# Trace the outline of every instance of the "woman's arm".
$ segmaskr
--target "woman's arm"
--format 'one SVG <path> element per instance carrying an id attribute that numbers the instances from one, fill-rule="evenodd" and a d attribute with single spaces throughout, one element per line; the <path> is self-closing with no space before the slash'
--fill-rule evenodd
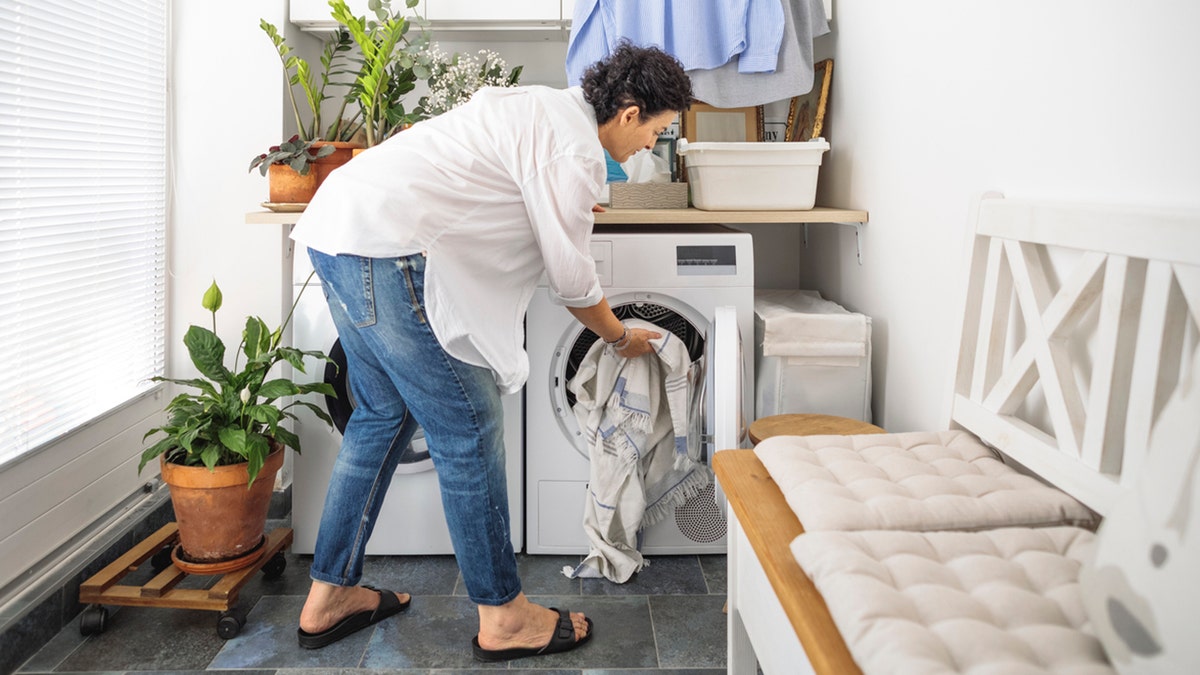
<path id="1" fill-rule="evenodd" d="M 588 307 L 567 307 L 568 311 L 585 326 L 597 334 L 603 340 L 610 343 L 622 339 L 626 329 L 612 311 L 606 299 L 602 299 L 598 304 Z M 631 327 L 628 331 L 628 339 L 617 346 L 617 354 L 627 358 L 632 358 L 653 352 L 654 347 L 649 344 L 649 340 L 661 337 L 660 333 Z"/>

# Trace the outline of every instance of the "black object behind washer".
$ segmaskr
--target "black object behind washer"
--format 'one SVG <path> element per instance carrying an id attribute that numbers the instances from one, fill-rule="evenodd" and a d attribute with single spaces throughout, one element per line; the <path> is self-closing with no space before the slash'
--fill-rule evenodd
<path id="1" fill-rule="evenodd" d="M 337 397 L 324 396 L 326 408 L 338 431 L 343 434 L 347 423 L 355 407 L 353 396 L 349 385 L 350 373 L 343 347 L 339 338 L 329 350 L 330 361 L 325 364 L 324 381 L 332 386 Z M 412 464 L 427 461 L 431 458 L 427 450 L 417 450 L 411 442 L 405 449 L 399 460 L 399 464 Z M 418 429 L 417 436 L 423 436 L 423 430 Z"/>

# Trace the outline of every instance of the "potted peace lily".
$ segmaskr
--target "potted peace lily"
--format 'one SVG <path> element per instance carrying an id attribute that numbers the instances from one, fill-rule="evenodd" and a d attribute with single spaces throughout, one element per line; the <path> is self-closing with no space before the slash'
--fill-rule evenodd
<path id="1" fill-rule="evenodd" d="M 178 567 L 221 565 L 223 572 L 254 564 L 263 536 L 274 479 L 283 462 L 285 446 L 300 452 L 299 438 L 282 425 L 285 419 L 296 419 L 290 408 L 303 405 L 328 424 L 333 423 L 322 408 L 298 397 L 311 392 L 334 396 L 333 388 L 325 382 L 297 383 L 288 378 L 271 376 L 276 366 L 284 362 L 303 373 L 305 357 L 329 361 L 329 357 L 320 351 L 304 351 L 281 345 L 283 332 L 295 310 L 295 303 L 282 325 L 271 331 L 260 317 L 248 317 L 232 367 L 226 365 L 226 346 L 216 332 L 216 313 L 224 299 L 215 281 L 203 295 L 202 306 L 212 314 L 213 329 L 191 325 L 182 340 L 200 377 L 185 379 L 154 377 L 154 381 L 175 383 L 189 389 L 173 398 L 166 406 L 167 422 L 145 433 L 144 440 L 159 433 L 161 437 L 142 453 L 138 473 L 152 460 L 159 459 L 163 479 L 168 485 L 178 524 L 181 550 L 171 554 Z"/>

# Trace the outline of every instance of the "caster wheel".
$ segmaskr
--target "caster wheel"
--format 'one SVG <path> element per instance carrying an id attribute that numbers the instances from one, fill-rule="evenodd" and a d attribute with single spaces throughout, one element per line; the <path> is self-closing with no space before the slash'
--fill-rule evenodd
<path id="1" fill-rule="evenodd" d="M 156 573 L 160 572 L 173 564 L 171 558 L 171 548 L 167 547 L 162 549 L 153 555 L 150 561 L 153 570 Z"/>
<path id="2" fill-rule="evenodd" d="M 272 580 L 279 578 L 284 572 L 287 566 L 287 562 L 282 552 L 277 552 L 268 562 L 264 564 L 262 570 L 265 579 Z"/>
<path id="3" fill-rule="evenodd" d="M 244 623 L 244 619 L 240 617 L 234 612 L 224 612 L 220 617 L 217 624 L 217 632 L 220 638 L 227 640 L 234 638 L 239 634 Z"/>
<path id="4" fill-rule="evenodd" d="M 81 614 L 79 629 L 81 635 L 87 636 L 99 634 L 105 631 L 108 617 L 108 610 L 102 606 L 96 605 L 91 605 Z"/>

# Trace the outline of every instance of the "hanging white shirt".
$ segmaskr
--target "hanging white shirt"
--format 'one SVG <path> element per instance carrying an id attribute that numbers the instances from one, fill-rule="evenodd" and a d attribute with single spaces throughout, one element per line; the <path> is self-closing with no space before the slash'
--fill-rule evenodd
<path id="1" fill-rule="evenodd" d="M 296 242 L 330 255 L 347 254 L 386 259 L 421 252 L 426 255 L 425 306 L 433 332 L 448 353 L 466 363 L 491 368 L 503 393 L 517 392 L 528 377 L 528 358 L 524 351 L 523 318 L 539 277 L 545 272 L 553 297 L 562 305 L 587 308 L 604 298 L 588 247 L 594 220 L 592 211 L 605 180 L 606 166 L 593 109 L 578 88 L 563 90 L 533 86 L 480 89 L 467 103 L 443 115 L 427 120 L 360 154 L 327 177 L 290 235 Z"/>

